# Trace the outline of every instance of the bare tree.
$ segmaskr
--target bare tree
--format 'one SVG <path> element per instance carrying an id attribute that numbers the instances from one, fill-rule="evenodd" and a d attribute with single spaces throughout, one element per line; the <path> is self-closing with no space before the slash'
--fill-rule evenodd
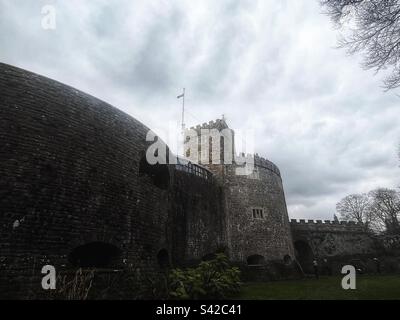
<path id="1" fill-rule="evenodd" d="M 347 196 L 340 201 L 336 206 L 336 210 L 340 215 L 341 219 L 346 220 L 350 220 L 355 221 L 360 223 L 364 223 L 368 224 L 370 221 L 369 206 L 370 208 L 370 200 L 367 194 L 354 194 Z"/>
<path id="2" fill-rule="evenodd" d="M 400 193 L 395 190 L 382 188 L 380 188 L 370 192 L 369 194 L 372 200 L 370 208 L 371 217 L 371 221 L 373 224 L 375 229 L 379 230 L 384 231 L 391 234 L 400 234 L 400 226 L 399 222 L 400 216 Z"/>
<path id="3" fill-rule="evenodd" d="M 384 79 L 384 86 L 387 90 L 400 87 L 400 0 L 319 0 L 325 11 L 325 13 L 329 15 L 337 26 L 344 32 L 339 42 L 339 47 L 346 48 L 348 53 L 351 54 L 362 52 L 364 56 L 363 67 L 367 69 L 373 69 L 377 72 L 383 69 L 391 69 L 391 74 Z"/>

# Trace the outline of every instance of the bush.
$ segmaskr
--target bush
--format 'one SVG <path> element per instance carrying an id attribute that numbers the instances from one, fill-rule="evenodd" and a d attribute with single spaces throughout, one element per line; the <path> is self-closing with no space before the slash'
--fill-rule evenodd
<path id="1" fill-rule="evenodd" d="M 179 269 L 172 269 L 168 276 L 168 290 L 170 298 L 181 299 L 222 299 L 232 295 L 240 291 L 240 272 L 238 268 L 229 266 L 228 258 L 223 254 L 219 252 L 213 260 L 201 262 L 198 267 L 183 270 L 178 268 Z"/>

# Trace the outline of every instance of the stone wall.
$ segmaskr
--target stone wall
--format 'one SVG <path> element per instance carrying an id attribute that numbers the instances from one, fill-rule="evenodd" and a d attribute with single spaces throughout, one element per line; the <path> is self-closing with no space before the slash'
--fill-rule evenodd
<path id="1" fill-rule="evenodd" d="M 166 246 L 166 234 L 168 187 L 158 188 L 149 174 L 140 174 L 140 162 L 147 147 L 145 139 L 148 128 L 119 110 L 93 97 L 54 81 L 20 69 L 0 64 L 0 176 L 0 232 L 1 238 L 0 247 L 2 283 L 11 283 L 11 287 L 24 286 L 23 281 L 17 281 L 18 285 L 12 283 L 23 275 L 37 274 L 43 264 L 51 264 L 59 268 L 70 267 L 73 249 L 90 243 L 111 245 L 115 247 L 115 256 L 112 260 L 113 267 L 135 268 L 137 272 L 146 274 L 156 272 L 158 266 L 156 257 L 159 250 Z"/>
<path id="2" fill-rule="evenodd" d="M 223 187 L 225 196 L 224 201 L 227 220 L 227 238 L 230 256 L 233 261 L 244 264 L 264 264 L 270 261 L 279 261 L 283 263 L 284 258 L 293 259 L 294 253 L 289 224 L 285 198 L 280 172 L 277 166 L 271 162 L 257 155 L 253 156 L 255 166 L 252 173 L 245 175 L 239 175 L 237 171 L 240 167 L 234 159 L 230 165 L 226 157 L 236 153 L 234 143 L 235 139 L 234 132 L 223 119 L 219 119 L 190 128 L 198 137 L 194 144 L 188 139 L 186 147 L 191 149 L 189 155 L 192 161 L 200 160 L 204 166 L 214 173 L 215 177 Z M 220 137 L 203 137 L 202 129 L 212 130 L 220 132 Z M 208 160 L 204 161 L 200 154 L 209 155 Z"/>
<path id="3" fill-rule="evenodd" d="M 198 261 L 208 255 L 213 254 L 217 251 L 226 249 L 226 222 L 223 199 L 223 188 L 212 178 L 207 179 L 188 173 L 182 171 L 176 170 L 173 179 L 173 186 L 170 197 L 169 230 L 171 230 L 171 240 L 173 259 L 174 265 L 183 265 L 189 263 Z"/>
<path id="4" fill-rule="evenodd" d="M 224 182 L 226 189 L 226 201 L 229 224 L 229 242 L 233 259 L 251 264 L 248 260 L 251 256 L 262 256 L 265 261 L 283 261 L 286 256 L 294 259 L 294 253 L 290 230 L 286 205 L 282 182 L 280 175 L 275 171 L 263 166 L 256 166 L 253 174 L 248 176 L 236 175 L 236 166 L 228 166 L 225 171 Z M 254 210 L 258 210 L 258 217 L 254 217 Z"/>
<path id="5" fill-rule="evenodd" d="M 311 272 L 312 268 L 312 260 L 316 259 L 321 262 L 324 259 L 329 259 L 330 261 L 348 259 L 354 259 L 362 257 L 372 256 L 377 254 L 377 244 L 375 239 L 368 233 L 364 224 L 360 224 L 353 222 L 342 221 L 342 222 L 337 221 L 307 220 L 291 220 L 291 229 L 297 258 L 302 265 L 305 271 Z"/>
<path id="6" fill-rule="evenodd" d="M 384 235 L 377 237 L 377 239 L 381 246 L 382 252 L 383 252 L 389 255 L 396 255 L 400 256 L 400 235 Z"/>
<path id="7" fill-rule="evenodd" d="M 70 87 L 38 75 L 0 63 L 0 235 L 0 298 L 31 298 L 40 290 L 41 268 L 47 264 L 54 265 L 58 271 L 67 273 L 80 267 L 110 270 L 121 270 L 133 273 L 138 284 L 157 276 L 168 266 L 184 266 L 208 257 L 217 251 L 225 251 L 237 265 L 244 267 L 249 279 L 256 273 L 262 279 L 274 279 L 294 275 L 296 265 L 292 263 L 296 251 L 305 268 L 314 256 L 332 258 L 374 254 L 376 242 L 367 233 L 363 225 L 322 221 L 289 221 L 279 168 L 271 162 L 256 155 L 254 171 L 249 175 L 237 175 L 238 164 L 219 164 L 205 163 L 205 167 L 191 164 L 149 165 L 144 157 L 150 143 L 145 141 L 148 128 L 133 118 L 104 102 Z M 196 127 L 197 132 L 202 128 L 229 129 L 223 119 Z M 391 248 L 398 248 L 398 239 L 389 238 L 380 242 Z M 224 155 L 222 140 L 216 142 L 221 144 L 221 160 Z"/>
<path id="8" fill-rule="evenodd" d="M 178 264 L 191 259 L 198 259 L 224 245 L 225 219 L 222 203 L 222 190 L 213 180 L 206 180 L 178 170 L 172 165 L 150 166 L 144 157 L 149 144 L 145 138 L 149 129 L 138 121 L 108 104 L 84 93 L 50 79 L 4 64 L 0 64 L 0 193 L 0 296 L 23 298 L 30 297 L 40 290 L 41 269 L 44 264 L 54 265 L 58 271 L 66 271 L 72 268 L 89 267 L 126 270 L 134 273 L 140 282 L 158 274 L 166 264 Z"/>

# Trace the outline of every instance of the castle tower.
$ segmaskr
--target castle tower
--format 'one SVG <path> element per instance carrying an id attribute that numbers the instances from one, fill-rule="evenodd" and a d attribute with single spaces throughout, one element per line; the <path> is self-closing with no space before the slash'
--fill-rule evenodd
<path id="1" fill-rule="evenodd" d="M 233 164 L 235 151 L 234 148 L 234 131 L 230 129 L 224 119 L 219 119 L 193 127 L 185 131 L 185 144 L 184 149 L 185 155 L 191 162 L 199 164 L 206 167 L 215 174 L 217 178 L 224 178 L 224 173 L 225 165 L 229 165 Z"/>
<path id="2" fill-rule="evenodd" d="M 264 265 L 271 261 L 287 262 L 295 258 L 283 186 L 280 172 L 277 166 L 271 162 L 257 155 L 253 156 L 254 166 L 248 174 L 244 175 L 239 169 L 243 168 L 235 161 L 234 132 L 227 124 L 225 120 L 219 119 L 191 128 L 190 135 L 198 134 L 198 139 L 186 139 L 186 150 L 191 150 L 187 154 L 189 159 L 194 160 L 198 157 L 199 163 L 208 168 L 223 185 L 226 215 L 229 253 L 232 260 L 250 265 Z M 207 130 L 220 131 L 219 137 L 215 133 L 211 137 L 199 136 Z M 200 157 L 212 153 L 208 158 Z"/>

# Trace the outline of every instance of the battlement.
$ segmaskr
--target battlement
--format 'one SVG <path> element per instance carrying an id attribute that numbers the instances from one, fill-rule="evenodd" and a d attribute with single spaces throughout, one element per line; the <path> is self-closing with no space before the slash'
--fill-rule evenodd
<path id="1" fill-rule="evenodd" d="M 298 220 L 292 218 L 290 224 L 292 229 L 296 230 L 311 231 L 354 231 L 365 232 L 365 224 L 352 221 L 342 221 L 320 220 L 308 220 L 302 219 Z"/>
<path id="2" fill-rule="evenodd" d="M 259 167 L 271 171 L 281 177 L 280 169 L 273 163 L 267 159 L 262 157 L 257 154 L 249 154 L 245 155 L 244 153 L 240 153 L 236 155 L 240 157 L 238 158 L 254 159 L 254 163 L 255 167 Z M 228 125 L 224 119 L 217 119 L 214 121 L 210 121 L 207 123 L 203 123 L 202 125 L 198 125 L 189 129 L 196 131 L 199 136 L 201 133 L 200 131 L 204 129 L 210 130 L 211 129 L 216 129 L 220 131 L 225 129 L 229 129 Z"/>
<path id="3" fill-rule="evenodd" d="M 217 119 L 214 121 L 209 121 L 208 123 L 204 123 L 201 125 L 194 126 L 190 127 L 190 130 L 200 131 L 202 129 L 216 129 L 220 130 L 229 128 L 224 119 Z"/>
<path id="4" fill-rule="evenodd" d="M 267 169 L 275 173 L 279 176 L 281 176 L 279 168 L 273 163 L 267 159 L 264 158 L 259 156 L 260 155 L 256 154 L 254 156 L 254 160 L 255 166 L 256 166 Z"/>
<path id="5" fill-rule="evenodd" d="M 297 220 L 299 219 L 291 219 L 291 224 L 307 225 L 316 224 L 334 225 L 351 226 L 365 226 L 364 223 L 361 223 L 353 221 L 342 221 L 322 220 L 307 220 L 303 219 Z"/>

